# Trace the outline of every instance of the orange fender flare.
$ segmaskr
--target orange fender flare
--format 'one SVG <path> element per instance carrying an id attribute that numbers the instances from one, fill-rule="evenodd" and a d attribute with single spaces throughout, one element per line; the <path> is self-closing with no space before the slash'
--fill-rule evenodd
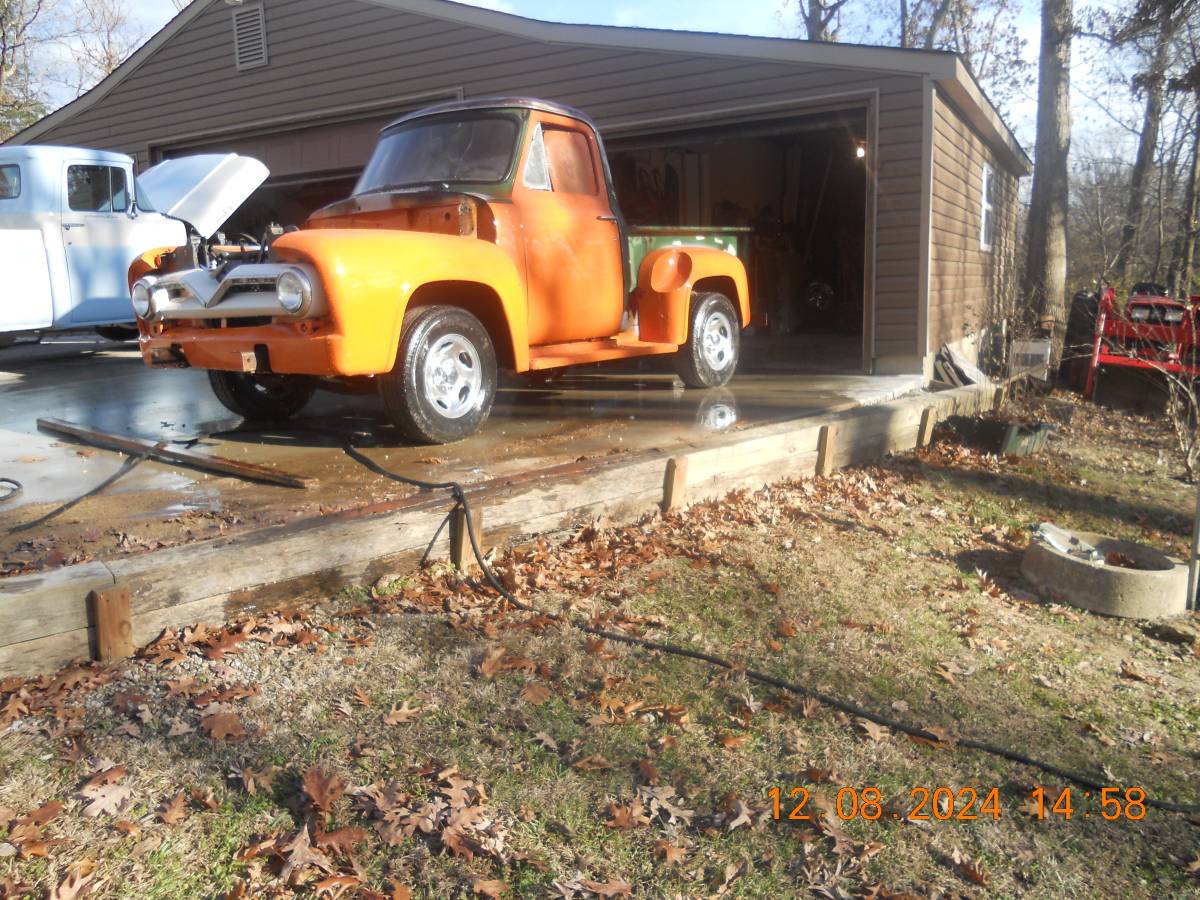
<path id="1" fill-rule="evenodd" d="M 683 345 L 687 339 L 692 297 L 696 284 L 707 279 L 718 278 L 725 280 L 725 291 L 738 310 L 742 327 L 749 323 L 750 315 L 748 281 L 744 265 L 738 257 L 712 247 L 666 247 L 651 252 L 641 261 L 634 298 L 639 318 L 639 336 L 640 340 Z"/>

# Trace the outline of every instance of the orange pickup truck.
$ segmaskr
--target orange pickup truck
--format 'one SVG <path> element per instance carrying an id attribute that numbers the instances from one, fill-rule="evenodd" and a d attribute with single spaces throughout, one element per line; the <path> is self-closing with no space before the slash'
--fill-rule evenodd
<path id="1" fill-rule="evenodd" d="M 518 373 L 654 354 L 673 354 L 679 374 L 689 387 L 716 387 L 729 381 L 737 365 L 741 330 L 749 321 L 749 295 L 737 229 L 628 228 L 619 211 L 601 138 L 587 116 L 566 106 L 520 98 L 463 101 L 424 109 L 385 128 L 352 196 L 313 213 L 304 226 L 257 246 L 210 246 L 195 240 L 186 248 L 150 252 L 136 262 L 129 275 L 143 356 L 148 365 L 206 367 L 216 396 L 232 411 L 251 418 L 279 419 L 294 414 L 328 380 L 374 381 L 389 418 L 411 440 L 438 444 L 466 437 L 486 420 L 495 397 L 498 366 Z"/>

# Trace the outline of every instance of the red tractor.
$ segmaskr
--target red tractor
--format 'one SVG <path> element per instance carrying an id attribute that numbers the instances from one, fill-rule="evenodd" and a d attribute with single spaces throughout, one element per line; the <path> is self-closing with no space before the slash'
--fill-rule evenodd
<path id="1" fill-rule="evenodd" d="M 1196 326 L 1200 323 L 1200 294 L 1185 300 L 1172 298 L 1168 289 L 1159 283 L 1143 282 L 1134 285 L 1123 312 L 1117 307 L 1115 290 L 1110 286 L 1101 293 L 1095 319 L 1093 347 L 1084 392 L 1085 397 L 1093 397 L 1101 365 L 1184 374 L 1191 378 L 1200 378 L 1200 350 Z"/>

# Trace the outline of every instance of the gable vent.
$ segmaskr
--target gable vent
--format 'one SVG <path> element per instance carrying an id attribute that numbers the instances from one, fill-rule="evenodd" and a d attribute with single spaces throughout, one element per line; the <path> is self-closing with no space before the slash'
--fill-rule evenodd
<path id="1" fill-rule="evenodd" d="M 264 10 L 262 5 L 237 8 L 233 12 L 234 41 L 236 66 L 239 71 L 264 66 L 268 63 L 268 58 Z"/>

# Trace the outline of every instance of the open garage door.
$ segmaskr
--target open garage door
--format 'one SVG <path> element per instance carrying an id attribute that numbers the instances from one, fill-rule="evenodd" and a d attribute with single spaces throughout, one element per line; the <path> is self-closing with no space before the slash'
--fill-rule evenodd
<path id="1" fill-rule="evenodd" d="M 747 337 L 754 351 L 744 354 L 746 365 L 814 371 L 868 371 L 872 354 L 866 343 L 870 296 L 866 277 L 868 172 L 865 108 L 792 118 L 607 140 L 620 205 L 631 224 L 746 226 L 753 230 L 749 257 L 754 335 Z"/>

